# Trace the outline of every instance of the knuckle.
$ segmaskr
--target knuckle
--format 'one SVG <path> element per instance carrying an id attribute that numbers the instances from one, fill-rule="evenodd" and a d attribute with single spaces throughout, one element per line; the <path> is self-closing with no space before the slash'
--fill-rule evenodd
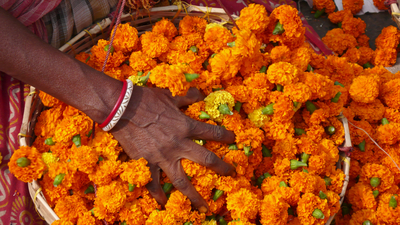
<path id="1" fill-rule="evenodd" d="M 213 126 L 212 131 L 213 136 L 215 140 L 221 140 L 223 136 L 223 129 L 221 127 L 217 126 Z"/>
<path id="2" fill-rule="evenodd" d="M 167 146 L 167 149 L 175 149 L 179 147 L 180 143 L 179 139 L 180 141 L 180 138 L 176 135 L 174 135 L 170 137 L 168 143 L 169 146 Z"/>
<path id="3" fill-rule="evenodd" d="M 192 134 L 197 128 L 198 124 L 192 120 L 188 118 L 188 119 L 185 120 L 185 124 L 186 128 L 188 134 Z"/>
<path id="4" fill-rule="evenodd" d="M 217 157 L 214 153 L 210 151 L 206 151 L 204 157 L 204 162 L 207 167 L 215 165 L 218 163 Z"/>
<path id="5" fill-rule="evenodd" d="M 184 178 L 177 178 L 173 181 L 173 185 L 179 190 L 183 190 L 186 189 L 188 185 L 186 179 Z"/>

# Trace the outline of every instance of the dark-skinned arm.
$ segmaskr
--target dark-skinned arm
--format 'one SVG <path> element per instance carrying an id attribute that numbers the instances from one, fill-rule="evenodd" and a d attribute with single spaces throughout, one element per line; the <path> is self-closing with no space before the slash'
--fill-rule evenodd
<path id="1" fill-rule="evenodd" d="M 115 127 L 110 131 L 119 142 L 129 157 L 133 159 L 146 158 L 152 174 L 152 181 L 146 186 L 154 198 L 162 205 L 166 205 L 167 199 L 160 185 L 160 168 L 164 171 L 170 179 L 174 186 L 189 198 L 194 206 L 201 212 L 205 212 L 209 209 L 207 204 L 190 182 L 182 168 L 180 160 L 185 158 L 210 168 L 222 175 L 235 175 L 235 170 L 233 166 L 224 162 L 213 153 L 191 141 L 195 139 L 213 140 L 228 143 L 234 142 L 234 134 L 221 127 L 199 122 L 184 115 L 178 108 L 205 98 L 196 88 L 191 88 L 186 96 L 178 97 L 172 97 L 170 92 L 164 89 L 139 87 L 134 86 L 132 97 L 124 114 Z M 41 40 L 0 7 L 0 39 L 2 43 L 0 50 L 0 71 L 39 89 L 84 112 L 97 123 L 102 123 L 111 111 L 119 96 L 122 88 L 122 83 L 64 54 Z"/>

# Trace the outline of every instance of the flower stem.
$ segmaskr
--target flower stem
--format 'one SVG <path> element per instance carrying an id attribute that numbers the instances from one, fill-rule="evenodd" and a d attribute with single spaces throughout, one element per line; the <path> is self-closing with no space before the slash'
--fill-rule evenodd
<path id="1" fill-rule="evenodd" d="M 263 157 L 272 157 L 271 151 L 264 145 L 262 145 L 262 153 Z"/>
<path id="2" fill-rule="evenodd" d="M 314 13 L 314 18 L 317 19 L 322 15 L 324 14 L 325 10 L 325 8 L 321 10 L 317 10 L 315 14 Z"/>
<path id="3" fill-rule="evenodd" d="M 305 106 L 306 104 L 306 108 L 310 113 L 311 115 L 316 109 L 317 111 L 317 107 L 310 101 L 306 101 Z"/>
<path id="4" fill-rule="evenodd" d="M 220 113 L 226 115 L 233 115 L 233 113 L 229 108 L 227 104 L 221 104 L 218 108 Z"/>
<path id="5" fill-rule="evenodd" d="M 55 177 L 53 184 L 55 188 L 56 187 L 62 183 L 63 179 L 64 178 L 66 174 L 62 173 L 58 175 Z"/>
<path id="6" fill-rule="evenodd" d="M 214 202 L 218 200 L 224 193 L 224 191 L 220 190 L 217 189 L 214 194 L 213 198 Z"/>
<path id="7" fill-rule="evenodd" d="M 336 93 L 335 97 L 331 99 L 331 102 L 337 103 L 338 102 L 340 97 L 342 94 L 340 91 Z"/>
<path id="8" fill-rule="evenodd" d="M 275 27 L 273 31 L 273 35 L 276 35 L 281 34 L 285 31 L 283 26 L 278 20 L 278 22 Z"/>
<path id="9" fill-rule="evenodd" d="M 51 138 L 47 138 L 45 141 L 45 144 L 50 146 L 55 145 L 55 143 L 52 139 L 52 137 L 49 137 Z"/>
<path id="10" fill-rule="evenodd" d="M 210 117 L 206 112 L 202 111 L 201 110 L 201 114 L 199 116 L 200 119 L 210 119 Z"/>
<path id="11" fill-rule="evenodd" d="M 290 160 L 290 168 L 293 170 L 298 169 L 300 167 L 307 167 L 307 164 L 299 161 L 297 160 Z"/>
<path id="12" fill-rule="evenodd" d="M 275 103 L 272 103 L 262 109 L 262 114 L 265 115 L 272 115 L 274 113 L 274 109 L 273 107 Z"/>
<path id="13" fill-rule="evenodd" d="M 189 82 L 193 81 L 193 80 L 198 78 L 199 76 L 199 74 L 193 73 L 186 73 L 184 74 L 187 82 Z"/>

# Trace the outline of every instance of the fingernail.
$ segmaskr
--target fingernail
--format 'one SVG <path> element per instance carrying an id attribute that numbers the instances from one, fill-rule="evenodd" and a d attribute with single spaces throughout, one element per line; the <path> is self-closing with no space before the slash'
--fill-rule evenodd
<path id="1" fill-rule="evenodd" d="M 200 208 L 199 206 L 199 212 L 202 213 L 206 213 L 208 211 L 206 207 L 205 206 L 201 206 Z"/>

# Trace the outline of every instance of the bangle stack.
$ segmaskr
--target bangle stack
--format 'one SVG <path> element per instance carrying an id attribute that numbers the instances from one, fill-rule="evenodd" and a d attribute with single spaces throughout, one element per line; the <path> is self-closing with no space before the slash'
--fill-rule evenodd
<path id="1" fill-rule="evenodd" d="M 132 94 L 133 88 L 133 84 L 131 80 L 127 79 L 128 80 L 123 81 L 123 87 L 120 95 L 117 101 L 117 102 L 109 115 L 103 123 L 99 125 L 104 131 L 108 131 L 112 129 L 117 123 L 120 119 L 124 113 L 130 100 Z"/>

